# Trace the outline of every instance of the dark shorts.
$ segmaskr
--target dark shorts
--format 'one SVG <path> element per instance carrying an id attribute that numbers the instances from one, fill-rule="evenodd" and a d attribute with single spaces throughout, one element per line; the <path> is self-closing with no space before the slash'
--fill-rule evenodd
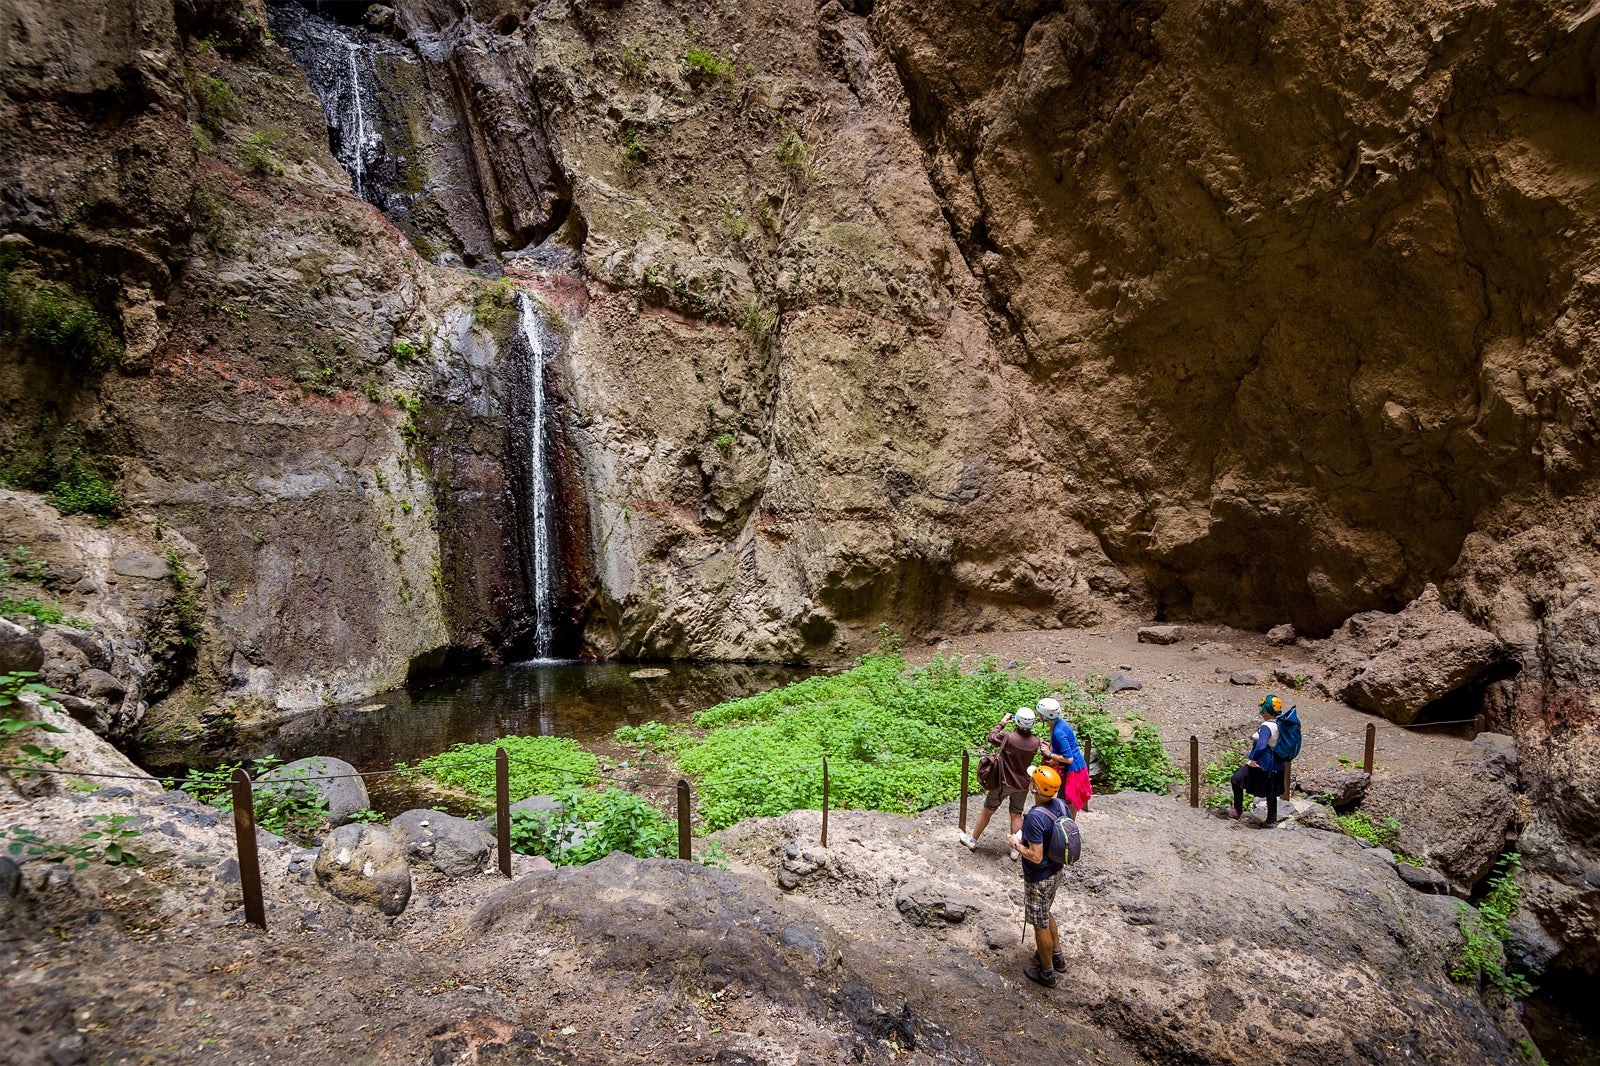
<path id="1" fill-rule="evenodd" d="M 1064 871 L 1058 871 L 1047 879 L 1035 882 L 1025 882 L 1025 907 L 1027 923 L 1037 928 L 1048 928 L 1050 921 L 1050 912 Z"/>
<path id="2" fill-rule="evenodd" d="M 1009 789 L 1001 786 L 987 792 L 984 807 L 989 810 L 998 810 L 1004 800 L 1009 797 L 1010 813 L 1020 815 L 1025 812 L 1029 791 L 1025 789 Z"/>

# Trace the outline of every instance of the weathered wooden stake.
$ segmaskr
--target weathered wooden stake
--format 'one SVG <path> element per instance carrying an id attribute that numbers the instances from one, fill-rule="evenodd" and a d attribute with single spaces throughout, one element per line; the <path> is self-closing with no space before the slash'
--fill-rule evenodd
<path id="1" fill-rule="evenodd" d="M 1086 769 L 1089 769 L 1092 757 L 1092 738 L 1085 734 L 1082 739 L 1081 748 L 1085 762 Z"/>
<path id="2" fill-rule="evenodd" d="M 496 749 L 496 819 L 498 860 L 501 873 L 508 878 L 512 877 L 511 870 L 509 778 L 508 754 L 502 746 Z"/>
<path id="3" fill-rule="evenodd" d="M 242 767 L 233 772 L 231 786 L 240 876 L 246 920 L 264 930 L 266 926 L 260 874 L 251 778 Z"/>
<path id="4" fill-rule="evenodd" d="M 959 829 L 965 833 L 967 826 L 970 753 L 964 749 L 962 754 L 960 799 L 959 810 Z"/>
<path id="5" fill-rule="evenodd" d="M 1286 801 L 1291 799 L 1292 760 L 1284 762 L 1283 769 L 1283 786 L 1281 799 Z"/>
<path id="6" fill-rule="evenodd" d="M 1374 723 L 1368 723 L 1366 727 L 1365 744 L 1363 763 L 1363 772 L 1370 776 L 1373 772 L 1374 764 L 1376 729 Z"/>
<path id="7" fill-rule="evenodd" d="M 1191 734 L 1190 743 L 1190 765 L 1189 769 L 1190 799 L 1191 808 L 1198 808 L 1200 804 L 1200 791 L 1199 742 L 1197 736 Z"/>
<path id="8" fill-rule="evenodd" d="M 692 857 L 690 823 L 690 787 L 686 780 L 680 779 L 677 784 L 678 847 L 680 859 L 687 860 Z"/>
<path id="9" fill-rule="evenodd" d="M 822 756 L 822 807 L 821 836 L 820 843 L 823 848 L 827 847 L 829 810 L 829 794 L 830 784 L 827 757 Z"/>
<path id="10" fill-rule="evenodd" d="M 1480 714 L 1474 718 L 1474 737 L 1486 731 L 1486 715 Z"/>

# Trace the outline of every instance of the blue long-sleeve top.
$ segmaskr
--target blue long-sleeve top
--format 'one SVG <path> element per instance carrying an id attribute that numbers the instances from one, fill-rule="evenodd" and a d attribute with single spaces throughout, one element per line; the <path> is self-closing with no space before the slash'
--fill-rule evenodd
<path id="1" fill-rule="evenodd" d="M 1051 753 L 1067 761 L 1065 772 L 1072 773 L 1083 769 L 1087 766 L 1073 727 L 1064 718 L 1055 722 L 1052 728 L 1050 739 Z"/>
<path id="2" fill-rule="evenodd" d="M 1281 761 L 1271 747 L 1274 729 L 1264 721 L 1257 732 L 1254 745 L 1248 757 L 1249 761 L 1254 761 L 1266 774 L 1275 773 L 1281 766 Z"/>

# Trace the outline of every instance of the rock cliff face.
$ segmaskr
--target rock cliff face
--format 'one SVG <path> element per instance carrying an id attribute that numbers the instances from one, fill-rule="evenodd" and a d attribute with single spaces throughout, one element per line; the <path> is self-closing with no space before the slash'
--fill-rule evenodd
<path id="1" fill-rule="evenodd" d="M 1086 624 L 1131 612 L 1329 633 L 1359 611 L 1395 612 L 1437 585 L 1423 612 L 1454 611 L 1486 638 L 1472 693 L 1521 744 L 1562 885 L 1583 883 L 1594 837 L 1595 458 L 1600 209 L 1594 87 L 1600 17 L 1578 2 L 1325 5 L 763 0 L 688 8 L 663 2 L 167 0 L 115 5 L 13 2 L 0 22 L 0 257 L 5 318 L 0 403 L 7 482 L 61 499 L 114 487 L 124 522 L 194 552 L 206 619 L 189 674 L 150 717 L 162 727 L 255 717 L 374 690 L 449 661 L 525 650 L 533 631 L 530 496 L 542 477 L 561 503 L 548 537 L 561 567 L 554 613 L 570 648 L 635 656 L 821 658 L 852 650 L 882 621 L 904 630 Z M 556 412 L 530 430 L 529 374 L 541 373 Z M 526 296 L 537 297 L 542 364 L 521 325 Z M 529 472 L 531 434 L 555 457 L 546 473 Z"/>

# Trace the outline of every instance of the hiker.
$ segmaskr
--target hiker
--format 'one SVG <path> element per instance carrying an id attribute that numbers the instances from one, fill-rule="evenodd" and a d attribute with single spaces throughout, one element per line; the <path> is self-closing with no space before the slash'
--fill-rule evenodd
<path id="1" fill-rule="evenodd" d="M 1277 695 L 1269 694 L 1260 702 L 1259 711 L 1262 720 L 1246 762 L 1232 775 L 1233 804 L 1228 811 L 1228 817 L 1235 819 L 1241 818 L 1243 808 L 1243 793 L 1247 790 L 1254 796 L 1264 796 L 1267 804 L 1267 816 L 1263 826 L 1270 827 L 1277 823 L 1277 799 L 1283 788 L 1282 762 L 1277 751 L 1280 739 L 1280 726 L 1277 720 L 1283 704 Z"/>
<path id="2" fill-rule="evenodd" d="M 1031 770 L 1032 789 L 1037 803 L 1028 813 L 1020 830 L 1013 833 L 1010 843 L 1021 853 L 1026 922 L 1035 929 L 1037 963 L 1028 964 L 1024 971 L 1026 978 L 1047 987 L 1056 987 L 1059 973 L 1065 973 L 1065 958 L 1060 942 L 1058 925 L 1051 911 L 1065 863 L 1052 861 L 1046 849 L 1059 819 L 1071 815 L 1060 796 L 1061 779 L 1051 767 L 1039 766 Z"/>
<path id="3" fill-rule="evenodd" d="M 1044 763 L 1057 771 L 1061 779 L 1061 797 L 1070 807 L 1073 816 L 1086 809 L 1092 794 L 1092 788 L 1088 767 L 1072 725 L 1064 718 L 1060 702 L 1052 697 L 1043 697 L 1038 702 L 1035 708 L 1040 719 L 1050 723 L 1048 735 L 1045 739 Z"/>
<path id="4" fill-rule="evenodd" d="M 999 780 L 997 785 L 988 791 L 983 809 L 971 834 L 962 834 L 959 841 L 969 849 L 976 849 L 978 840 L 1003 801 L 1009 801 L 1011 831 L 1014 835 L 1020 828 L 1030 788 L 1029 769 L 1041 745 L 1040 739 L 1032 734 L 1037 719 L 1033 710 L 1023 706 L 1013 714 L 1006 714 L 988 735 L 988 743 L 999 747 Z M 1008 855 L 1013 860 L 1018 860 L 1019 854 L 1014 845 Z M 1006 725 L 1014 725 L 1014 730 L 1006 732 Z"/>

